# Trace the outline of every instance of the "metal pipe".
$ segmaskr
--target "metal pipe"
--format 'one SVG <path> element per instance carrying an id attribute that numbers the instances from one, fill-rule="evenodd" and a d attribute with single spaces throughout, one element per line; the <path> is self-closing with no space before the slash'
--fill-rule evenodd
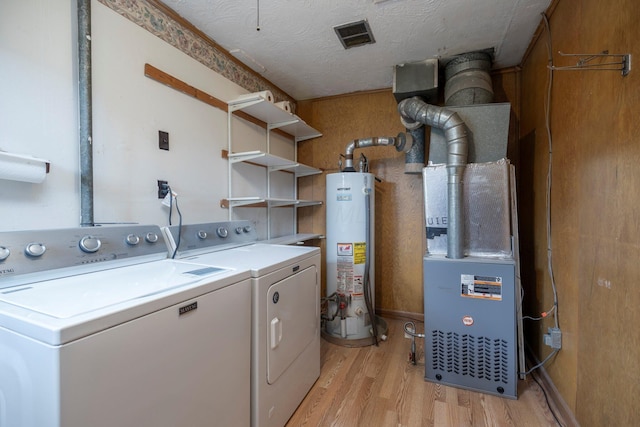
<path id="1" fill-rule="evenodd" d="M 92 141 L 92 92 L 91 69 L 91 0 L 77 0 L 78 27 L 79 99 L 79 139 L 80 161 L 80 187 L 81 209 L 81 226 L 94 226 L 93 187 L 93 164 Z"/>
<path id="2" fill-rule="evenodd" d="M 443 130 L 448 149 L 447 161 L 448 189 L 448 221 L 447 258 L 458 259 L 464 257 L 464 242 L 462 193 L 463 177 L 467 162 L 468 150 L 468 142 L 466 125 L 456 112 L 440 107 L 427 104 L 417 97 L 403 99 L 397 107 L 403 123 L 408 129 L 416 129 L 422 124 Z"/>
<path id="3" fill-rule="evenodd" d="M 342 172 L 355 172 L 355 169 L 353 165 L 353 154 L 355 149 L 376 146 L 395 146 L 397 151 L 403 151 L 407 152 L 411 149 L 413 142 L 411 135 L 407 135 L 401 132 L 395 137 L 375 137 L 356 139 L 348 144 L 345 151 L 345 167 Z"/>

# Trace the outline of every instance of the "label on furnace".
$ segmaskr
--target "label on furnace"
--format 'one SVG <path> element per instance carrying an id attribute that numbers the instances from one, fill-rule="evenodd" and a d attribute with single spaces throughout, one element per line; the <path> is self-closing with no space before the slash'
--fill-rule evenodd
<path id="1" fill-rule="evenodd" d="M 464 297 L 485 299 L 497 301 L 502 301 L 502 277 L 461 274 L 461 296 Z"/>

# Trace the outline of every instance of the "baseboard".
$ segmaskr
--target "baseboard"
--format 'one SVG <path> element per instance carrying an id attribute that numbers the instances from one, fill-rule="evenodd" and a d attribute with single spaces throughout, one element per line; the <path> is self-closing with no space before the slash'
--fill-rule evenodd
<path id="1" fill-rule="evenodd" d="M 531 375 L 534 375 L 546 392 L 549 402 L 553 410 L 563 423 L 563 426 L 568 427 L 580 427 L 580 425 L 576 419 L 572 411 L 565 401 L 548 374 L 543 365 L 537 369 L 533 371 Z M 540 363 L 540 362 L 528 346 L 527 349 L 527 356 L 534 366 Z"/>
<path id="2" fill-rule="evenodd" d="M 379 316 L 394 319 L 405 320 L 409 320 L 422 323 L 424 322 L 424 313 L 417 313 L 392 310 L 376 308 L 375 313 Z"/>

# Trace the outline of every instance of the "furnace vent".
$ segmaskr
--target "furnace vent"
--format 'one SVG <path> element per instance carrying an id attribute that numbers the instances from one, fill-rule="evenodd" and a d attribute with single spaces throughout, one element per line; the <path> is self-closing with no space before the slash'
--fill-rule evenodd
<path id="1" fill-rule="evenodd" d="M 337 35 L 344 48 L 347 49 L 367 44 L 371 44 L 376 43 L 367 20 L 362 20 L 359 21 L 336 26 L 334 28 Z"/>

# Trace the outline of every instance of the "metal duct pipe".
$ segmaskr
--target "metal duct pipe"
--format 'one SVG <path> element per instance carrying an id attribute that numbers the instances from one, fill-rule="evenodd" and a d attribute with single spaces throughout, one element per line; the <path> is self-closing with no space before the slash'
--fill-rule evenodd
<path id="1" fill-rule="evenodd" d="M 397 106 L 403 123 L 408 129 L 415 129 L 423 125 L 427 125 L 443 130 L 448 150 L 447 158 L 448 192 L 448 221 L 447 258 L 459 259 L 464 257 L 463 207 L 462 203 L 463 177 L 467 162 L 468 144 L 466 125 L 456 112 L 440 107 L 427 104 L 417 97 L 402 100 Z"/>
<path id="2" fill-rule="evenodd" d="M 410 150 L 405 154 L 405 174 L 420 174 L 425 165 L 425 130 L 424 126 L 421 126 L 416 129 L 406 129 L 413 139 L 413 144 Z"/>
<path id="3" fill-rule="evenodd" d="M 345 152 L 345 166 L 342 172 L 355 172 L 355 169 L 353 165 L 353 153 L 355 149 L 376 146 L 395 146 L 397 151 L 403 151 L 408 152 L 411 148 L 413 144 L 413 140 L 412 136 L 401 132 L 395 137 L 376 137 L 357 139 L 354 140 L 347 145 Z"/>
<path id="4" fill-rule="evenodd" d="M 91 0 L 78 0 L 77 4 L 78 26 L 78 50 L 79 72 L 79 126 L 80 172 L 81 221 L 81 226 L 94 226 L 93 187 L 93 164 L 92 141 L 92 96 L 91 63 Z"/>

